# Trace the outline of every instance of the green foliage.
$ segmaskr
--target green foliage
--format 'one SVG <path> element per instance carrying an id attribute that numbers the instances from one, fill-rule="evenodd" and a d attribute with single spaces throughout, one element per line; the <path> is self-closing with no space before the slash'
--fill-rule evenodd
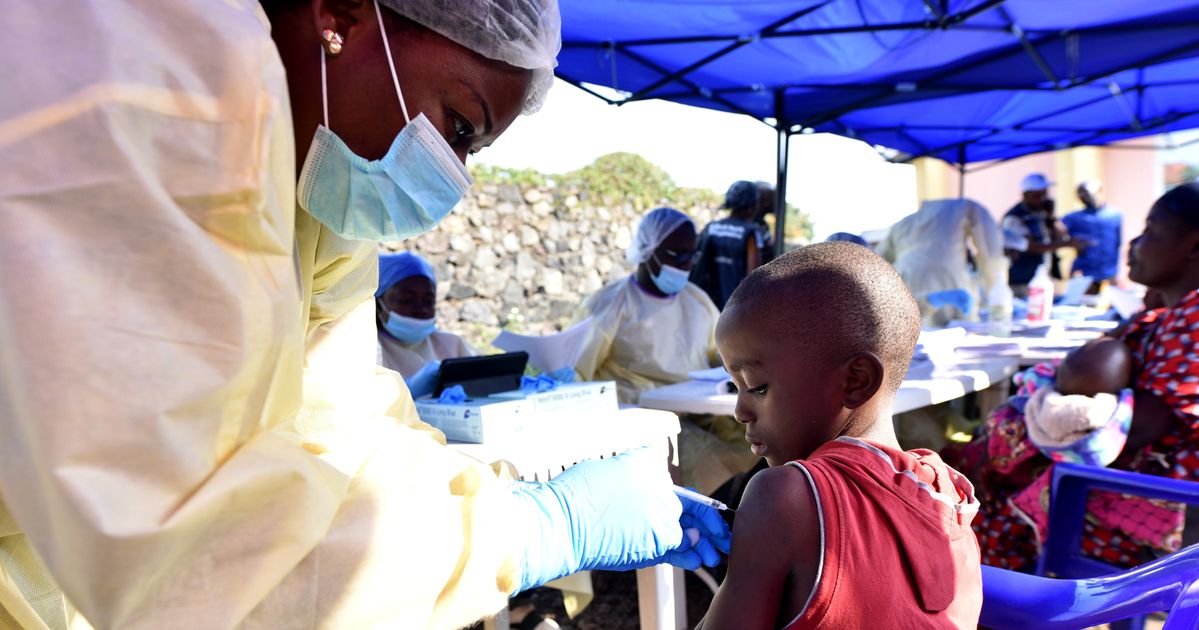
<path id="1" fill-rule="evenodd" d="M 814 231 L 813 223 L 810 216 L 800 211 L 797 207 L 788 203 L 786 206 L 786 215 L 785 236 L 788 241 L 797 241 L 803 243 L 810 243 L 813 237 Z"/>
<path id="2" fill-rule="evenodd" d="M 471 168 L 472 175 L 479 183 L 515 184 L 524 189 L 531 187 L 544 187 L 553 182 L 564 191 L 569 191 L 594 204 L 607 206 L 631 204 L 640 211 L 663 205 L 684 209 L 699 207 L 716 209 L 724 199 L 721 194 L 709 189 L 679 187 L 664 170 L 636 153 L 616 152 L 599 157 L 592 164 L 563 175 L 548 175 L 529 169 L 515 169 L 475 163 Z M 786 232 L 789 241 L 810 242 L 813 234 L 813 227 L 810 217 L 788 203 Z"/>
<path id="3" fill-rule="evenodd" d="M 679 189 L 668 174 L 660 168 L 639 155 L 625 152 L 616 152 L 599 157 L 592 164 L 564 175 L 561 182 L 564 187 L 576 189 L 581 196 L 590 197 L 597 204 L 632 203 L 640 209 L 665 204 L 678 204 L 675 196 Z"/>
<path id="4" fill-rule="evenodd" d="M 696 207 L 716 207 L 723 200 L 720 195 L 710 190 L 678 187 L 670 176 L 658 166 L 636 154 L 625 152 L 616 152 L 599 157 L 590 165 L 563 175 L 544 174 L 531 169 L 515 169 L 479 163 L 471 164 L 471 173 L 477 182 L 484 184 L 515 184 L 523 188 L 544 187 L 552 183 L 598 205 L 622 205 L 628 203 L 641 210 L 663 205 L 681 208 Z"/>
<path id="5" fill-rule="evenodd" d="M 706 207 L 716 209 L 723 201 L 723 195 L 717 193 L 709 189 L 691 188 L 679 188 L 671 201 L 672 206 L 683 210 L 694 207 Z"/>
<path id="6" fill-rule="evenodd" d="M 477 163 L 471 165 L 469 170 L 477 183 L 498 184 L 515 184 L 522 188 L 543 187 L 547 185 L 549 177 L 533 169 L 516 169 Z"/>
<path id="7" fill-rule="evenodd" d="M 481 354 L 487 355 L 503 352 L 491 345 L 492 340 L 499 334 L 500 328 L 496 326 L 472 322 L 461 321 L 451 323 L 450 329 L 461 337 L 472 347 Z"/>

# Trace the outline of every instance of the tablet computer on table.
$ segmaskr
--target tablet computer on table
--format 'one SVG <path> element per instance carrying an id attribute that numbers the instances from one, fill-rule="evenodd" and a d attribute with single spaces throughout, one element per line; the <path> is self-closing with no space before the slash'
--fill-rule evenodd
<path id="1" fill-rule="evenodd" d="M 468 396 L 477 397 L 518 389 L 528 361 L 528 354 L 522 351 L 500 354 L 446 359 L 442 361 L 433 392 L 434 397 L 439 396 L 444 389 L 460 384 Z"/>

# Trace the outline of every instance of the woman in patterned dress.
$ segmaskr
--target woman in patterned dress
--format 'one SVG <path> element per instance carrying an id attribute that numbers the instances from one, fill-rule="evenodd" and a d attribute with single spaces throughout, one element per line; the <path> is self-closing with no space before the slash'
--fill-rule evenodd
<path id="1" fill-rule="evenodd" d="M 1170 478 L 1199 481 L 1199 183 L 1177 187 L 1161 197 L 1152 208 L 1143 233 L 1132 242 L 1129 255 L 1130 278 L 1158 292 L 1164 299 L 1166 307 L 1142 311 L 1115 335 L 1128 345 L 1134 356 L 1134 416 L 1125 447 L 1111 467 Z M 974 441 L 947 455 L 947 461 L 973 478 L 983 508 L 974 523 L 985 565 L 1032 571 L 1039 553 L 1048 502 L 1048 482 L 1051 463 L 1026 436 L 1020 395 L 996 411 Z M 1179 548 L 1184 514 L 1176 504 L 1098 491 L 1089 499 L 1082 546 L 1085 554 L 1115 565 L 1132 566 Z"/>

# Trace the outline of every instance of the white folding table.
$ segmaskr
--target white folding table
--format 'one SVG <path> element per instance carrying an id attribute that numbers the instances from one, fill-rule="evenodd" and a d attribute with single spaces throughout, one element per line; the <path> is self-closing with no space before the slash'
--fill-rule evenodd
<path id="1" fill-rule="evenodd" d="M 956 399 L 973 392 L 982 392 L 997 384 L 1004 384 L 1017 368 L 1017 357 L 989 357 L 962 362 L 905 380 L 896 395 L 893 412 L 897 414 Z M 683 413 L 733 415 L 736 403 L 736 394 L 717 392 L 717 382 L 692 380 L 643 392 L 638 403 L 643 407 Z"/>

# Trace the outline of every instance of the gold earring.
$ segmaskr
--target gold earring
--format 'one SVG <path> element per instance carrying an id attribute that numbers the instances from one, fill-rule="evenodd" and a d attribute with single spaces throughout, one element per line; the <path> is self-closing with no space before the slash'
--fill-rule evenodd
<path id="1" fill-rule="evenodd" d="M 322 37 L 326 43 L 326 47 L 330 55 L 337 56 L 343 49 L 344 39 L 341 35 L 332 29 L 327 28 L 322 31 Z"/>

